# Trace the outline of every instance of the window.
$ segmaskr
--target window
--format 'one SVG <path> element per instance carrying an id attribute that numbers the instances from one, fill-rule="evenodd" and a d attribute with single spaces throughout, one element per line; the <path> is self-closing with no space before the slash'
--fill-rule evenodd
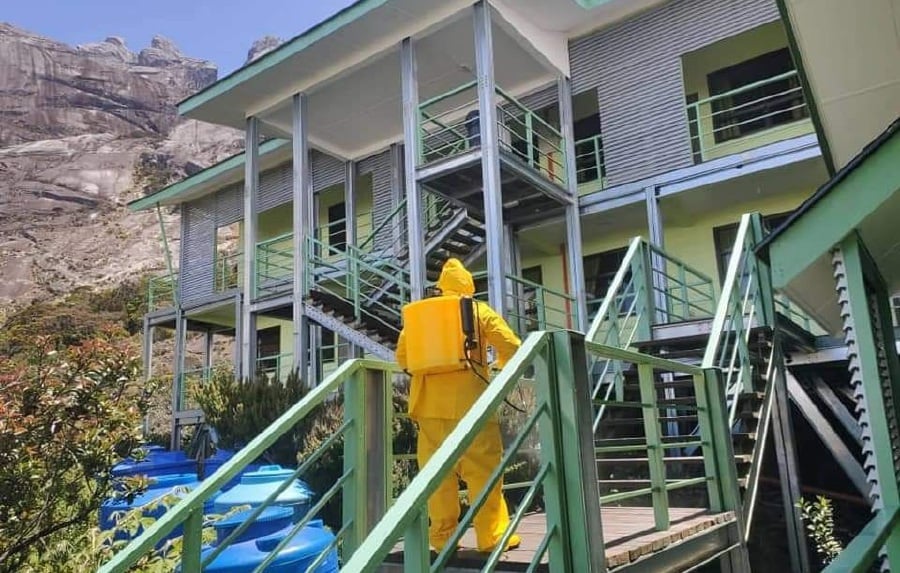
<path id="1" fill-rule="evenodd" d="M 724 226 L 713 228 L 714 239 L 720 283 L 724 281 L 733 248 L 737 235 L 739 224 L 735 223 Z M 763 216 L 763 231 L 767 234 L 779 226 L 790 216 L 791 212 Z"/>
<path id="2" fill-rule="evenodd" d="M 268 372 L 272 371 L 278 368 L 278 358 L 281 349 L 280 344 L 280 326 L 273 327 L 262 329 L 257 332 L 257 371 Z"/>
<path id="3" fill-rule="evenodd" d="M 328 243 L 331 248 L 342 251 L 346 251 L 347 239 L 346 216 L 346 210 L 344 201 L 328 207 Z"/>
<path id="4" fill-rule="evenodd" d="M 326 328 L 322 327 L 320 330 L 321 336 L 321 360 L 323 364 L 334 362 L 338 356 L 338 351 L 337 353 L 339 339 L 334 332 Z"/>
<path id="5" fill-rule="evenodd" d="M 586 295 L 588 302 L 588 313 L 591 317 L 599 308 L 608 291 L 610 286 L 624 259 L 628 248 L 620 248 L 584 257 L 583 262 L 585 278 Z M 619 304 L 619 312 L 629 312 L 633 299 L 633 293 L 629 293 Z M 625 278 L 626 286 L 631 279 L 630 269 Z"/>
<path id="6" fill-rule="evenodd" d="M 752 133 L 808 117 L 808 113 L 797 75 L 767 83 L 712 101 L 714 137 L 716 144 L 746 136 Z M 785 47 L 709 74 L 707 78 L 710 96 L 714 97 L 795 70 L 789 50 Z"/>
<path id="7" fill-rule="evenodd" d="M 576 147 L 575 151 L 577 180 L 579 184 L 600 179 L 604 174 L 604 168 L 605 162 L 602 137 L 598 137 L 601 133 L 601 125 L 599 113 L 574 121 L 574 138 L 576 142 Z"/>

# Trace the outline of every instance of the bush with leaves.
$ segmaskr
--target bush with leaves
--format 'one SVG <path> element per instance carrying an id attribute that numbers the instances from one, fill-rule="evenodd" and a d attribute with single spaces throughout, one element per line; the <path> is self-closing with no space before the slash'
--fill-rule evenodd
<path id="1" fill-rule="evenodd" d="M 831 500 L 823 496 L 817 496 L 815 501 L 809 501 L 802 498 L 797 504 L 810 536 L 815 543 L 817 551 L 825 565 L 831 562 L 843 549 L 840 541 L 836 538 L 834 530 L 834 514 Z"/>
<path id="2" fill-rule="evenodd" d="M 73 346 L 62 346 L 57 337 L 34 338 L 33 345 L 15 356 L 0 356 L 0 570 L 15 570 L 79 528 L 86 529 L 95 518 L 101 502 L 117 488 L 109 470 L 141 443 L 141 422 L 153 389 L 140 382 L 140 364 L 135 350 L 123 341 L 124 333 L 117 330 L 103 330 L 98 337 Z"/>

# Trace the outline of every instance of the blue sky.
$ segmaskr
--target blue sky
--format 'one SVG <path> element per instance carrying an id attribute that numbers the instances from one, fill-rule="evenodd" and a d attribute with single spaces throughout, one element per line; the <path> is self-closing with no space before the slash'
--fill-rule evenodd
<path id="1" fill-rule="evenodd" d="M 214 61 L 219 67 L 219 77 L 223 76 L 242 65 L 253 41 L 268 34 L 289 39 L 350 4 L 353 0 L 156 0 L 140 2 L 131 0 L 5 0 L 0 11 L 0 20 L 42 35 L 74 45 L 102 40 L 109 36 L 122 36 L 133 52 L 147 46 L 154 35 L 159 34 L 169 37 L 188 55 Z"/>

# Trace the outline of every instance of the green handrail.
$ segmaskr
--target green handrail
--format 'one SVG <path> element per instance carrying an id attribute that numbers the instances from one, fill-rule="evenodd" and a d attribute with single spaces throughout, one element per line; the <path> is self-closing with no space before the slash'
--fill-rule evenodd
<path id="1" fill-rule="evenodd" d="M 568 329 L 577 322 L 576 296 L 550 288 L 543 285 L 512 274 L 507 274 L 506 277 L 512 289 L 506 293 L 507 308 L 506 313 L 516 331 L 523 335 L 529 332 L 540 330 Z M 473 279 L 479 280 L 488 277 L 487 271 L 478 271 L 473 273 Z M 474 298 L 487 301 L 487 292 L 476 292 Z M 556 303 L 552 302 L 556 298 Z"/>
<path id="2" fill-rule="evenodd" d="M 606 174 L 605 169 L 605 160 L 603 152 L 602 134 L 595 135 L 575 142 L 576 173 L 578 184 L 598 180 L 603 180 Z"/>
<path id="3" fill-rule="evenodd" d="M 225 253 L 217 250 L 215 258 L 215 292 L 221 292 L 240 287 L 239 278 L 242 271 L 243 257 L 243 252 Z"/>
<path id="4" fill-rule="evenodd" d="M 294 528 L 297 533 L 339 489 L 343 489 L 344 501 L 343 523 L 337 537 L 345 558 L 349 556 L 368 532 L 368 524 L 381 516 L 370 514 L 365 500 L 376 496 L 385 501 L 391 478 L 389 464 L 368 465 L 367 449 L 385 448 L 385 460 L 389 457 L 390 434 L 373 435 L 372 427 L 378 427 L 390 433 L 392 410 L 388 405 L 391 392 L 391 376 L 399 371 L 395 365 L 363 359 L 346 362 L 211 475 L 190 492 L 99 569 L 98 573 L 124 573 L 155 547 L 180 524 L 184 526 L 182 558 L 186 568 L 191 562 L 199 572 L 201 560 L 205 566 L 248 527 L 297 477 L 301 475 L 340 438 L 344 438 L 344 474 L 333 489 L 319 498 L 317 503 Z M 255 461 L 280 438 L 313 413 L 316 408 L 333 399 L 335 392 L 344 389 L 344 424 L 313 453 L 261 504 L 255 507 L 241 526 L 215 547 L 214 551 L 201 554 L 201 528 L 204 503 L 216 496 L 221 488 Z M 384 418 L 378 423 L 370 425 L 378 417 Z M 274 556 L 280 547 L 269 553 Z"/>
<path id="5" fill-rule="evenodd" d="M 706 485 L 710 510 L 716 512 L 733 511 L 740 507 L 739 493 L 717 372 L 617 348 L 587 343 L 574 332 L 531 332 L 520 349 L 479 398 L 347 562 L 341 570 L 355 573 L 377 571 L 389 553 L 403 540 L 403 571 L 442 571 L 484 499 L 486 492 L 479 494 L 442 551 L 431 560 L 428 551 L 426 502 L 455 466 L 476 435 L 495 417 L 498 409 L 530 368 L 535 367 L 536 402 L 486 485 L 490 489 L 527 434 L 536 426 L 539 430 L 539 466 L 527 492 L 493 553 L 487 556 L 481 570 L 489 571 L 496 567 L 506 541 L 514 533 L 538 488 L 542 488 L 546 510 L 546 531 L 531 562 L 532 571 L 548 552 L 551 573 L 606 570 L 601 561 L 604 550 L 599 533 L 591 530 L 602 522 L 601 503 L 648 495 L 651 499 L 658 530 L 669 529 L 668 492 L 679 488 Z M 704 476 L 697 478 L 666 480 L 662 454 L 665 449 L 659 439 L 651 435 L 645 444 L 626 446 L 630 450 L 650 450 L 651 488 L 591 500 L 586 482 L 597 479 L 593 452 L 584 458 L 582 448 L 594 449 L 585 425 L 556 423 L 559 419 L 581 420 L 586 393 L 584 363 L 571 358 L 579 356 L 578 347 L 608 359 L 634 362 L 641 372 L 642 404 L 638 404 L 647 428 L 658 427 L 658 409 L 665 406 L 656 401 L 653 370 L 668 370 L 693 376 L 698 398 L 698 414 L 703 431 L 699 439 L 690 442 L 703 448 Z M 619 448 L 600 448 L 601 453 L 623 450 Z M 741 558 L 746 561 L 746 548 L 740 544 Z"/>
<path id="6" fill-rule="evenodd" d="M 148 309 L 152 311 L 175 306 L 179 275 L 176 271 L 173 275 L 168 273 L 154 277 L 151 277 L 148 281 Z"/>
<path id="7" fill-rule="evenodd" d="M 823 573 L 867 573 L 879 557 L 879 553 L 889 537 L 895 534 L 900 526 L 900 507 L 890 507 L 879 510 L 850 543 L 840 552 L 836 558 L 823 569 Z"/>

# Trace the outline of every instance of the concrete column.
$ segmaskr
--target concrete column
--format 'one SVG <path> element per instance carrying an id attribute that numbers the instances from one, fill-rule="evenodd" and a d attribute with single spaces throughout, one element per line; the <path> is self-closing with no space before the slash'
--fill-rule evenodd
<path id="1" fill-rule="evenodd" d="M 507 317 L 505 301 L 507 267 L 505 263 L 502 188 L 499 156 L 496 93 L 494 73 L 491 16 L 491 9 L 488 2 L 481 0 L 474 5 L 475 58 L 478 83 L 479 117 L 482 158 L 482 180 L 484 203 L 489 304 L 502 316 Z"/>
<path id="2" fill-rule="evenodd" d="M 308 292 L 306 284 L 310 278 L 306 276 L 305 261 L 305 250 L 312 225 L 312 191 L 307 130 L 307 98 L 305 94 L 295 94 L 292 101 L 292 154 L 293 176 L 292 180 L 293 244 L 292 335 L 293 368 L 298 371 L 305 382 L 311 380 L 307 361 L 309 338 L 308 319 L 305 314 L 303 302 Z"/>
<path id="3" fill-rule="evenodd" d="M 401 44 L 401 64 L 404 136 L 404 168 L 407 208 L 409 268 L 412 300 L 418 300 L 424 297 L 426 274 L 423 221 L 420 191 L 416 176 L 418 127 L 417 122 L 418 95 L 417 72 L 414 47 L 411 38 L 405 38 Z"/>
<path id="4" fill-rule="evenodd" d="M 252 367 L 255 357 L 252 353 L 252 342 L 256 335 L 251 330 L 253 322 L 251 318 L 251 303 L 255 296 L 254 288 L 255 280 L 255 262 L 257 235 L 258 213 L 257 205 L 259 181 L 259 124 L 256 116 L 247 119 L 245 140 L 244 220 L 242 242 L 243 240 L 244 265 L 241 331 L 241 366 L 240 377 L 249 378 L 252 374 Z"/>
<path id="5" fill-rule="evenodd" d="M 567 235 L 566 242 L 571 294 L 575 297 L 575 309 L 576 318 L 572 327 L 581 332 L 586 332 L 588 328 L 585 283 L 583 264 L 581 223 L 578 200 L 577 171 L 575 159 L 574 122 L 570 79 L 561 75 L 558 79 L 558 93 L 561 131 L 565 153 L 566 180 L 571 202 L 565 207 Z"/>

